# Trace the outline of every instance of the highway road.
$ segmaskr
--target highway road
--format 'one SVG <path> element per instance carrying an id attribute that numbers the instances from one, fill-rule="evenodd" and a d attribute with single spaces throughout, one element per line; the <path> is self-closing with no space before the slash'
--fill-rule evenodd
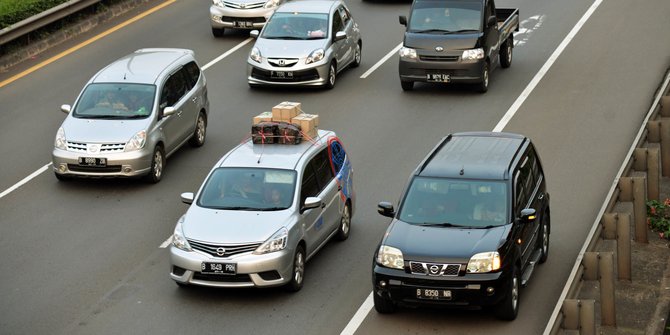
<path id="1" fill-rule="evenodd" d="M 245 32 L 227 32 L 223 38 L 212 37 L 207 17 L 209 0 L 152 1 L 161 8 L 121 28 L 119 24 L 148 9 L 149 5 L 115 20 L 0 75 L 0 82 L 63 51 L 69 53 L 0 87 L 0 301 L 0 334 L 337 334 L 343 333 L 371 334 L 540 334 L 544 330 L 578 252 L 670 62 L 670 3 L 666 0 L 547 1 L 498 0 L 497 7 L 520 7 L 522 29 L 518 34 L 512 67 L 492 72 L 489 92 L 481 95 L 468 87 L 416 85 L 414 91 L 403 93 L 398 82 L 397 55 L 377 64 L 402 41 L 403 26 L 398 24 L 398 15 L 408 15 L 410 1 L 347 1 L 363 33 L 363 59 L 361 67 L 343 72 L 333 90 L 293 89 L 250 89 L 246 82 L 246 59 L 253 43 Z M 442 136 L 459 131 L 496 129 L 526 134 L 535 141 L 545 167 L 552 204 L 552 229 L 549 261 L 538 268 L 522 295 L 518 319 L 512 322 L 499 321 L 487 311 L 407 309 L 391 315 L 378 315 L 370 306 L 372 254 L 389 221 L 375 212 L 378 201 L 396 202 L 410 172 Z M 307 264 L 304 289 L 292 295 L 280 289 L 227 290 L 203 288 L 178 288 L 169 277 L 168 250 L 160 247 L 171 235 L 176 221 L 188 207 L 178 199 L 181 192 L 196 191 L 212 164 L 248 135 L 252 116 L 286 100 L 302 102 L 305 112 L 320 114 L 322 128 L 336 130 L 352 158 L 358 201 L 350 238 L 343 243 L 332 242 Z M 87 80 L 109 62 L 142 47 L 181 47 L 194 49 L 207 78 L 211 108 L 206 145 L 196 150 L 187 146 L 168 159 L 163 181 L 153 186 L 136 180 L 87 180 L 58 183 L 49 165 L 55 133 L 65 116 L 58 106 L 72 103 Z M 85 45 L 79 45 L 102 33 L 103 37 Z"/>

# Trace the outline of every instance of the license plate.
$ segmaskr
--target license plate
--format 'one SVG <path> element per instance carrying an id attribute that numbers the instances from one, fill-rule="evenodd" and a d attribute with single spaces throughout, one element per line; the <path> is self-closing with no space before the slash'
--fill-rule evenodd
<path id="1" fill-rule="evenodd" d="M 102 167 L 106 166 L 107 163 L 106 158 L 86 157 L 79 157 L 78 161 L 79 165 L 90 166 L 98 166 Z"/>
<path id="2" fill-rule="evenodd" d="M 201 272 L 211 274 L 219 274 L 232 275 L 236 274 L 236 263 L 221 263 L 201 262 Z"/>
<path id="3" fill-rule="evenodd" d="M 234 21 L 233 24 L 234 27 L 241 28 L 246 28 L 253 27 L 253 26 L 252 22 L 248 21 Z"/>
<path id="4" fill-rule="evenodd" d="M 271 78 L 280 79 L 292 79 L 293 77 L 293 72 L 291 71 L 271 71 Z"/>
<path id="5" fill-rule="evenodd" d="M 450 300 L 452 296 L 450 290 L 427 289 L 416 289 L 416 297 L 419 299 L 442 300 Z"/>
<path id="6" fill-rule="evenodd" d="M 432 82 L 445 82 L 445 83 L 450 81 L 450 75 L 448 74 L 427 74 L 427 81 Z"/>

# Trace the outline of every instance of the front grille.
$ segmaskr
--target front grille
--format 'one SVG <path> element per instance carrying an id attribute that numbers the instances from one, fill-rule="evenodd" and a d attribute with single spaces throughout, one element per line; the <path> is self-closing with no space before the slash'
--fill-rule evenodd
<path id="1" fill-rule="evenodd" d="M 264 6 L 265 2 L 249 3 L 241 3 L 229 1 L 224 1 L 223 3 L 226 7 L 238 9 L 253 9 L 260 8 Z"/>
<path id="2" fill-rule="evenodd" d="M 458 276 L 460 270 L 461 264 L 444 264 L 434 263 L 414 262 L 410 262 L 410 269 L 412 274 L 419 274 L 431 276 Z"/>
<path id="3" fill-rule="evenodd" d="M 247 274 L 225 275 L 223 274 L 204 274 L 196 271 L 193 275 L 193 279 L 207 281 L 220 282 L 243 283 L 250 283 L 252 282 L 249 275 Z"/>
<path id="4" fill-rule="evenodd" d="M 253 68 L 251 75 L 253 78 L 265 81 L 278 82 L 300 82 L 314 80 L 319 79 L 318 73 L 316 69 L 312 69 L 299 71 L 293 71 L 293 77 L 284 79 L 272 78 L 270 76 L 270 71 L 265 70 L 257 68 Z"/>
<path id="5" fill-rule="evenodd" d="M 459 60 L 459 56 L 436 56 L 422 55 L 418 57 L 420 58 L 420 60 L 424 61 L 445 62 L 455 62 Z"/>
<path id="6" fill-rule="evenodd" d="M 221 17 L 221 22 L 233 22 L 238 21 L 242 22 L 261 23 L 265 23 L 266 21 L 264 17 L 248 17 L 242 18 L 234 17 L 225 16 Z"/>
<path id="7" fill-rule="evenodd" d="M 126 143 L 104 143 L 99 145 L 99 153 L 123 152 Z M 67 141 L 67 150 L 75 152 L 87 152 L 87 146 L 91 144 L 81 142 L 77 142 Z"/>
<path id="8" fill-rule="evenodd" d="M 228 257 L 244 253 L 251 252 L 255 250 L 259 247 L 261 243 L 246 244 L 232 245 L 218 244 L 206 243 L 188 239 L 189 243 L 193 249 L 203 252 L 215 257 Z M 226 249 L 223 255 L 219 255 L 218 251 L 216 250 L 220 248 Z"/>
<path id="9" fill-rule="evenodd" d="M 87 166 L 72 164 L 68 164 L 68 170 L 75 172 L 80 172 L 103 173 L 121 173 L 122 165 L 110 165 L 102 167 L 91 166 Z"/>
<path id="10" fill-rule="evenodd" d="M 299 59 L 297 58 L 288 59 L 274 58 L 268 58 L 268 63 L 272 64 L 273 66 L 280 67 L 290 67 L 298 63 Z"/>

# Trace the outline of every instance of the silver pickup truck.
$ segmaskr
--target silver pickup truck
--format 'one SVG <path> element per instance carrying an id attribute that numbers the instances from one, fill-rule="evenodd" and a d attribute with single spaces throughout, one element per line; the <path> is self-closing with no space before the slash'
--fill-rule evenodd
<path id="1" fill-rule="evenodd" d="M 514 8 L 496 8 L 493 0 L 414 0 L 410 12 L 409 20 L 406 16 L 399 16 L 400 23 L 406 26 L 403 45 L 399 52 L 399 73 L 402 89 L 406 91 L 414 88 L 414 82 L 443 83 L 461 83 L 474 84 L 479 92 L 484 92 L 488 90 L 490 72 L 499 64 L 504 68 L 510 67 L 512 60 L 513 32 L 519 30 L 519 10 Z"/>

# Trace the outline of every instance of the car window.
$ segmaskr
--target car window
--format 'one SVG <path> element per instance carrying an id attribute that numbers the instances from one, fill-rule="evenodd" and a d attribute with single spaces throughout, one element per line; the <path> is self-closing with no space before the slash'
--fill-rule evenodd
<path id="1" fill-rule="evenodd" d="M 191 61 L 184 66 L 183 71 L 185 71 L 186 80 L 187 84 L 188 90 L 191 90 L 196 84 L 199 78 L 200 74 L 200 70 L 197 64 L 193 61 Z"/>
<path id="2" fill-rule="evenodd" d="M 341 15 L 340 15 L 339 11 L 335 11 L 333 14 L 332 20 L 333 30 L 333 34 L 343 30 L 344 28 L 344 26 Z"/>
<path id="3" fill-rule="evenodd" d="M 437 0 L 433 1 L 425 1 L 415 2 L 412 11 L 408 25 L 409 32 L 434 32 L 439 34 L 445 31 L 474 30 L 480 31 L 481 27 L 481 22 L 482 2 L 476 2 L 450 1 Z"/>
<path id="4" fill-rule="evenodd" d="M 156 88 L 154 85 L 140 84 L 110 83 L 94 83 L 89 85 L 85 88 L 73 110 L 72 115 L 77 118 L 96 118 L 119 119 L 130 119 L 145 118 L 150 115 L 152 110 Z"/>
<path id="5" fill-rule="evenodd" d="M 503 225 L 509 223 L 509 215 L 507 211 L 507 184 L 501 181 L 477 180 L 465 180 L 442 178 L 422 177 L 418 176 L 412 180 L 399 210 L 399 219 L 411 224 L 442 224 L 447 223 L 459 226 L 475 228 L 480 227 Z"/>
<path id="6" fill-rule="evenodd" d="M 181 98 L 187 91 L 187 87 L 186 80 L 182 71 L 178 71 L 170 76 L 167 80 L 162 90 L 160 104 L 161 108 L 169 106 L 174 106 Z"/>
<path id="7" fill-rule="evenodd" d="M 234 210 L 277 210 L 289 208 L 292 204 L 295 187 L 296 172 L 292 170 L 252 168 L 218 168 L 210 174 L 204 185 L 197 202 L 199 206 L 207 208 Z"/>
<path id="8" fill-rule="evenodd" d="M 325 148 L 316 155 L 312 161 L 314 165 L 315 172 L 317 181 L 319 186 L 319 192 L 327 187 L 327 186 L 334 177 L 333 171 L 331 167 L 330 161 L 328 158 L 328 153 Z"/>
<path id="9" fill-rule="evenodd" d="M 348 10 L 344 7 L 340 7 L 339 10 L 341 16 L 343 21 L 344 26 L 348 25 L 351 20 L 351 16 Z"/>
<path id="10" fill-rule="evenodd" d="M 536 188 L 537 165 L 534 153 L 530 154 L 528 150 L 522 158 L 516 173 L 515 176 L 515 205 L 517 212 L 529 206 L 529 201 Z"/>
<path id="11" fill-rule="evenodd" d="M 311 161 L 306 165 L 301 184 L 300 205 L 304 204 L 305 199 L 308 197 L 316 197 L 319 193 L 319 187 L 315 172 L 314 165 L 312 161 Z"/>
<path id="12" fill-rule="evenodd" d="M 261 38 L 270 39 L 298 40 L 315 39 L 324 39 L 328 37 L 328 15 L 320 13 L 290 13 L 276 12 L 265 25 L 260 36 Z"/>

